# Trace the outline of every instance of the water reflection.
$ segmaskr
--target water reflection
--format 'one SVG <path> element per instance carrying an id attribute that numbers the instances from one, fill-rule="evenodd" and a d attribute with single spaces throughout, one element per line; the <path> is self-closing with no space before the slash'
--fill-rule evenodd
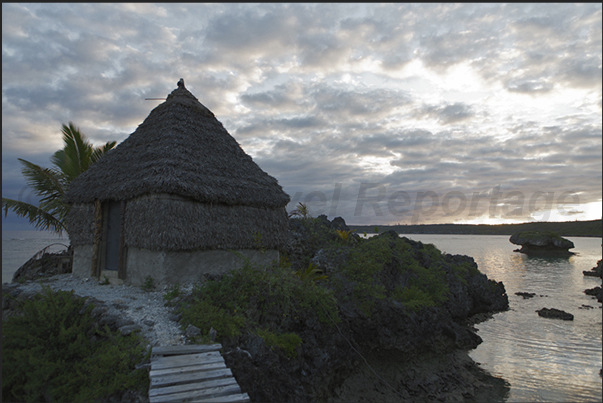
<path id="1" fill-rule="evenodd" d="M 503 281 L 509 298 L 510 310 L 494 315 L 493 319 L 476 325 L 484 342 L 470 353 L 471 357 L 490 373 L 509 382 L 511 391 L 504 397 L 504 387 L 500 395 L 509 402 L 536 402 L 601 401 L 601 379 L 598 372 L 602 365 L 601 340 L 601 305 L 582 291 L 601 284 L 601 279 L 583 276 L 582 271 L 591 269 L 601 257 L 601 238 L 572 238 L 577 254 L 569 257 L 559 257 L 531 256 L 512 251 L 517 247 L 509 243 L 507 236 L 471 236 L 413 235 L 407 237 L 426 243 L 433 243 L 441 250 L 451 254 L 463 254 L 473 256 L 480 270 L 496 281 Z M 539 317 L 535 311 L 544 307 L 561 309 L 574 315 L 574 321 L 563 321 Z M 515 292 L 529 292 L 537 295 L 526 300 Z M 595 309 L 579 309 L 583 305 L 590 305 Z"/>
<path id="2" fill-rule="evenodd" d="M 487 363 L 485 367 L 506 378 L 512 386 L 508 401 L 535 401 L 558 402 L 582 400 L 600 400 L 601 394 L 598 370 L 601 365 L 601 311 L 584 314 L 576 309 L 588 300 L 583 293 L 585 279 L 581 274 L 583 262 L 579 256 L 563 257 L 530 256 L 516 252 L 507 256 L 506 263 L 495 267 L 485 262 L 479 267 L 483 271 L 489 271 L 488 276 L 503 281 L 510 299 L 510 311 L 495 315 L 495 320 L 478 325 L 479 334 L 485 341 L 470 355 L 477 361 Z M 553 307 L 575 314 L 575 320 L 570 322 L 540 318 L 534 311 L 544 307 Z M 520 291 L 537 293 L 534 298 L 526 299 L 513 294 Z M 589 265 L 594 265 L 596 258 Z"/>

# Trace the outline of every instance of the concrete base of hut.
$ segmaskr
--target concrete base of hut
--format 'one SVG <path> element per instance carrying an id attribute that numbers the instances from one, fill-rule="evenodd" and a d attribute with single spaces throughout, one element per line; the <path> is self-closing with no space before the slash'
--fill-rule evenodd
<path id="1" fill-rule="evenodd" d="M 152 277 L 155 285 L 180 284 L 197 282 L 203 279 L 205 274 L 226 274 L 229 270 L 242 268 L 247 259 L 253 264 L 268 265 L 279 260 L 279 252 L 275 250 L 267 250 L 263 251 L 252 249 L 234 250 L 176 251 L 152 251 L 140 248 L 130 247 L 127 250 L 125 283 L 137 286 L 143 285 L 148 276 Z M 91 278 L 92 245 L 83 245 L 75 248 L 74 252 L 73 275 L 77 277 L 86 278 Z M 112 283 L 119 283 L 116 278 L 109 277 Z M 101 281 L 103 277 L 108 271 L 101 271 Z"/>
<path id="2" fill-rule="evenodd" d="M 79 246 L 75 246 L 74 249 L 72 272 L 74 277 L 83 278 L 90 278 L 91 274 L 93 251 L 93 245 L 83 245 Z"/>
<path id="3" fill-rule="evenodd" d="M 279 253 L 275 250 L 267 250 L 263 252 L 259 250 L 249 249 L 233 251 L 223 250 L 195 251 L 152 251 L 136 248 L 128 248 L 127 257 L 127 275 L 126 282 L 133 285 L 142 285 L 147 276 L 151 276 L 156 284 L 164 284 L 187 283 L 199 281 L 206 274 L 224 274 L 233 269 L 242 268 L 247 258 L 252 264 L 268 264 L 279 259 Z"/>

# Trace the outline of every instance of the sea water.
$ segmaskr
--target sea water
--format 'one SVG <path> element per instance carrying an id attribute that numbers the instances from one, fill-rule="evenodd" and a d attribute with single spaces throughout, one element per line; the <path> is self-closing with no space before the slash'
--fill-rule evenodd
<path id="1" fill-rule="evenodd" d="M 69 239 L 66 233 L 61 236 L 55 233 L 47 231 L 2 231 L 2 283 L 11 282 L 14 272 L 31 258 L 35 254 L 49 245 L 55 244 L 49 247 L 48 251 L 52 253 L 59 252 L 66 249 L 70 243 Z"/>

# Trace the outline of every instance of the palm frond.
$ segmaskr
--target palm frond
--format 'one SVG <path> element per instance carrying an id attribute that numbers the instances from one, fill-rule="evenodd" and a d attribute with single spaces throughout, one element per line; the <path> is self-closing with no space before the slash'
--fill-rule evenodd
<path id="1" fill-rule="evenodd" d="M 54 168 L 60 171 L 65 175 L 65 173 L 62 168 L 66 166 L 66 160 L 65 151 L 66 150 L 63 149 L 56 151 L 50 158 L 51 163 L 57 168 Z"/>
<path id="2" fill-rule="evenodd" d="M 301 268 L 294 273 L 297 276 L 304 282 L 315 282 L 329 278 L 324 273 L 322 269 L 321 269 L 313 263 L 310 262 L 306 269 Z"/>
<path id="3" fill-rule="evenodd" d="M 71 121 L 68 126 L 63 124 L 62 128 L 63 138 L 65 145 L 63 149 L 63 155 L 61 156 L 63 165 L 59 167 L 65 175 L 69 182 L 80 174 L 88 169 L 93 147 L 79 130 L 79 128 L 75 127 Z"/>
<path id="4" fill-rule="evenodd" d="M 5 198 L 2 198 L 2 208 L 6 217 L 10 209 L 17 215 L 28 219 L 30 223 L 40 230 L 50 230 L 56 232 L 60 235 L 67 230 L 61 221 L 52 215 L 40 208 L 24 202 Z"/>
<path id="5" fill-rule="evenodd" d="M 117 143 L 116 141 L 111 141 L 113 142 L 108 142 L 103 146 L 93 148 L 92 153 L 90 157 L 90 164 L 94 163 L 97 161 L 109 151 L 115 147 Z"/>
<path id="6" fill-rule="evenodd" d="M 68 206 L 61 202 L 66 192 L 67 183 L 63 174 L 57 170 L 41 167 L 28 161 L 19 158 L 19 161 L 24 165 L 22 172 L 29 186 L 33 189 L 35 194 L 40 198 L 40 203 L 38 208 L 58 220 L 62 222 L 66 216 L 68 211 Z"/>
<path id="7" fill-rule="evenodd" d="M 22 172 L 29 186 L 39 198 L 40 202 L 38 207 L 31 204 L 10 199 L 2 198 L 2 206 L 6 216 L 9 210 L 14 211 L 17 215 L 28 218 L 31 224 L 43 230 L 49 229 L 61 233 L 65 229 L 65 219 L 69 211 L 69 205 L 62 202 L 71 181 L 88 169 L 91 164 L 99 159 L 109 150 L 116 146 L 116 142 L 108 142 L 103 146 L 94 148 L 86 138 L 73 123 L 69 121 L 68 125 L 63 124 L 62 129 L 64 144 L 63 149 L 56 151 L 50 159 L 55 168 L 45 168 L 22 159 L 18 159 L 23 165 Z"/>
<path id="8" fill-rule="evenodd" d="M 47 199 L 57 198 L 62 199 L 66 191 L 66 182 L 61 173 L 56 170 L 41 167 L 23 159 L 19 158 L 17 159 L 25 166 L 22 169 L 22 173 L 25 177 L 28 184 L 41 197 L 43 201 Z"/>
<path id="9" fill-rule="evenodd" d="M 292 211 L 289 215 L 289 217 L 301 217 L 305 219 L 310 217 L 310 215 L 308 207 L 304 204 L 300 202 L 299 202 L 297 206 L 297 209 Z"/>

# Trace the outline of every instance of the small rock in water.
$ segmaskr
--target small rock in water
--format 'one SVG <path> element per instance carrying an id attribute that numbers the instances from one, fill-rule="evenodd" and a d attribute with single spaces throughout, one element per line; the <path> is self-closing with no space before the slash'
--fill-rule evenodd
<path id="1" fill-rule="evenodd" d="M 516 292 L 515 295 L 521 296 L 525 299 L 531 298 L 535 296 L 536 295 L 535 293 L 521 292 Z"/>
<path id="2" fill-rule="evenodd" d="M 570 321 L 574 319 L 573 315 L 564 311 L 553 308 L 544 308 L 535 311 L 537 312 L 539 316 L 548 318 L 566 320 L 570 320 Z"/>

